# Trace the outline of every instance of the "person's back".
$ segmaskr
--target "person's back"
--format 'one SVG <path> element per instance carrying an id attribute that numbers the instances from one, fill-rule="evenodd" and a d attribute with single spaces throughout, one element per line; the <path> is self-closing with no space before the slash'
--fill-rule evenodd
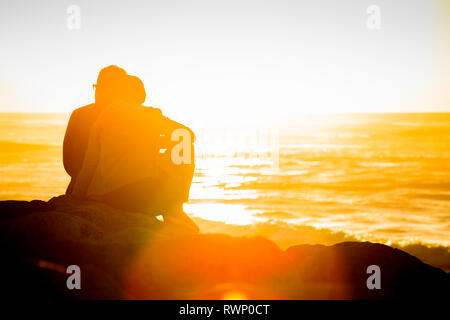
<path id="1" fill-rule="evenodd" d="M 72 177 L 69 186 L 67 187 L 66 194 L 72 194 L 74 184 L 77 176 L 82 166 L 88 144 L 89 137 L 91 129 L 99 114 L 100 109 L 99 105 L 94 103 L 77 109 L 72 112 L 66 131 L 63 143 L 63 162 L 66 172 Z"/>
<path id="2" fill-rule="evenodd" d="M 97 86 L 95 94 L 95 103 L 76 109 L 71 115 L 66 131 L 63 144 L 63 162 L 66 172 L 70 175 L 71 179 L 70 183 L 65 194 L 71 194 L 75 183 L 82 166 L 85 155 L 92 126 L 96 121 L 103 105 L 114 99 L 117 92 L 120 87 L 121 80 L 127 76 L 126 71 L 116 66 L 109 66 L 100 71 L 97 81 Z"/>
<path id="3" fill-rule="evenodd" d="M 75 186 L 77 195 L 85 193 L 87 197 L 95 198 L 139 180 L 153 176 L 157 170 L 156 165 L 156 157 L 159 150 L 155 142 L 160 135 L 152 114 L 158 111 L 149 110 L 145 112 L 140 106 L 119 102 L 103 108 L 92 129 L 88 148 L 79 181 Z M 91 167 L 91 171 L 85 169 Z"/>

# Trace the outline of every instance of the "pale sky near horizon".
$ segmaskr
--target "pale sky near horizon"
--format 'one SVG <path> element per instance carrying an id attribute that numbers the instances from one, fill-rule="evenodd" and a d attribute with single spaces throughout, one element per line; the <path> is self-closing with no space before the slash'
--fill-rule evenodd
<path id="1" fill-rule="evenodd" d="M 194 118 L 211 119 L 289 118 L 302 113 L 450 111 L 450 30 L 449 26 L 450 6 L 445 0 L 342 0 L 297 1 L 285 0 L 175 1 L 171 0 L 149 1 L 90 1 L 84 0 L 56 1 L 0 1 L 0 112 L 67 112 L 93 101 L 92 86 L 100 69 L 114 63 L 142 79 L 148 91 L 147 105 L 160 106 L 164 113 L 177 119 L 189 121 Z M 69 30 L 66 25 L 68 5 L 78 5 L 81 10 L 81 27 L 77 30 Z M 374 4 L 381 8 L 381 30 L 367 29 L 367 7 Z"/>

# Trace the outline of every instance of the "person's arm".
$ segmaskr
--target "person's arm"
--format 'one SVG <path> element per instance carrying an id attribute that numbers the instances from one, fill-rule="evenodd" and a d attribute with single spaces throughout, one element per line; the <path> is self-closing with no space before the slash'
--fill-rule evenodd
<path id="1" fill-rule="evenodd" d="M 160 118 L 160 126 L 162 134 L 166 135 L 169 141 L 173 131 L 177 129 L 184 129 L 188 131 L 190 133 L 191 137 L 191 143 L 195 142 L 196 138 L 195 134 L 194 133 L 190 128 L 179 123 L 163 115 L 159 109 L 156 109 L 161 113 Z"/>
<path id="2" fill-rule="evenodd" d="M 161 122 L 160 127 L 163 135 L 160 139 L 160 145 L 162 149 L 168 150 L 163 154 L 162 158 L 172 164 L 173 163 L 172 158 L 172 150 L 178 143 L 179 145 L 179 140 L 175 141 L 172 140 L 172 134 L 175 130 L 180 129 L 184 129 L 188 131 L 191 137 L 190 143 L 191 153 L 191 161 L 192 165 L 195 161 L 194 152 L 194 143 L 196 139 L 194 132 L 190 128 L 168 118 L 162 115 L 161 116 Z"/>

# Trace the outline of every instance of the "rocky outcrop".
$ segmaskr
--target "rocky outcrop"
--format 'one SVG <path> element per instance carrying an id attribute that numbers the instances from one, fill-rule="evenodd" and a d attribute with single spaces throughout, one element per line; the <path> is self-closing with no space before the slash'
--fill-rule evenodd
<path id="1" fill-rule="evenodd" d="M 154 217 L 137 213 L 120 211 L 98 203 L 86 201 L 76 201 L 62 195 L 47 202 L 0 202 L 0 247 L 2 251 L 2 289 L 12 298 L 32 297 L 37 298 L 103 299 L 217 299 L 237 296 L 252 299 L 345 299 L 448 298 L 449 275 L 442 270 L 423 263 L 418 259 L 400 250 L 379 244 L 364 242 L 344 242 L 332 246 L 312 245 L 297 245 L 283 251 L 273 242 L 261 237 L 233 237 L 221 234 L 188 234 L 182 230 L 168 227 Z M 81 290 L 69 290 L 66 285 L 67 276 L 66 269 L 68 265 L 78 265 L 81 270 Z M 381 289 L 369 289 L 366 284 L 368 276 L 367 267 L 376 264 L 380 269 Z"/>

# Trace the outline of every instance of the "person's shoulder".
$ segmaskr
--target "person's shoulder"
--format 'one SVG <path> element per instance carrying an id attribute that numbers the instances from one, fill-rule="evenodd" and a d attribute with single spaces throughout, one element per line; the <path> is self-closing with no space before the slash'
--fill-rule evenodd
<path id="1" fill-rule="evenodd" d="M 164 117 L 162 113 L 161 109 L 152 107 L 142 106 L 142 108 L 140 108 L 141 112 L 143 112 L 143 118 L 147 119 L 144 121 L 149 121 L 153 122 L 157 121 L 158 122 L 162 121 Z"/>
<path id="2" fill-rule="evenodd" d="M 155 115 L 162 116 L 162 112 L 161 109 L 149 106 L 142 106 L 145 113 L 146 113 L 153 116 Z"/>
<path id="3" fill-rule="evenodd" d="M 86 105 L 78 108 L 73 111 L 72 114 L 73 116 L 74 114 L 76 115 L 88 112 L 90 112 L 95 109 L 97 109 L 97 107 L 95 103 L 91 103 L 91 104 Z"/>
<path id="4" fill-rule="evenodd" d="M 98 115 L 99 107 L 94 103 L 77 108 L 71 113 L 70 120 L 74 121 L 75 120 L 95 117 L 97 113 Z"/>

